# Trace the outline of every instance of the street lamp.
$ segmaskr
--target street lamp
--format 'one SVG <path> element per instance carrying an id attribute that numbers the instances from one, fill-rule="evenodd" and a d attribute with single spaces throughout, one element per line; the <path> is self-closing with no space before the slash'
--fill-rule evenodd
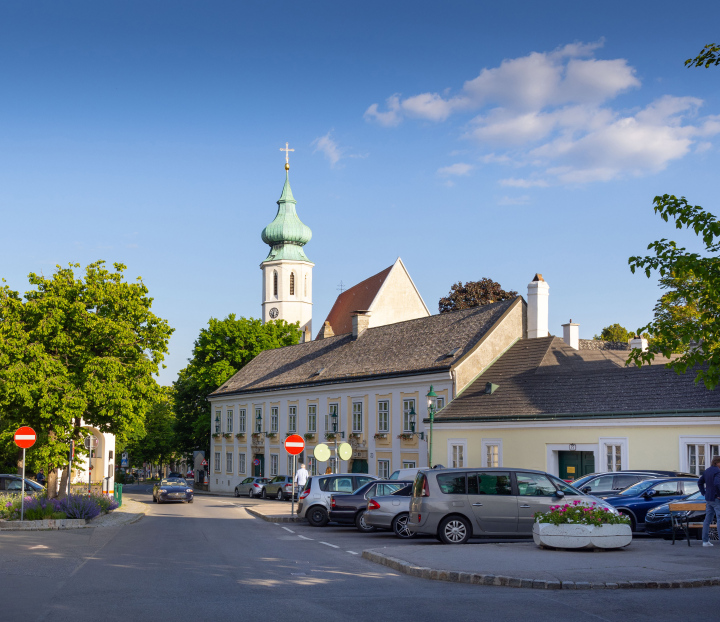
<path id="1" fill-rule="evenodd" d="M 258 433 L 262 432 L 262 416 L 259 412 L 256 417 L 256 432 Z"/>
<path id="2" fill-rule="evenodd" d="M 437 394 L 434 392 L 432 384 L 430 390 L 426 397 L 428 398 L 428 409 L 430 421 L 429 442 L 429 466 L 432 468 L 433 427 L 434 417 L 436 411 L 437 401 Z"/>
<path id="3" fill-rule="evenodd" d="M 418 436 L 421 440 L 425 440 L 425 435 L 424 431 L 417 433 L 416 430 L 416 413 L 412 405 L 409 413 L 409 417 L 410 429 L 412 434 Z"/>

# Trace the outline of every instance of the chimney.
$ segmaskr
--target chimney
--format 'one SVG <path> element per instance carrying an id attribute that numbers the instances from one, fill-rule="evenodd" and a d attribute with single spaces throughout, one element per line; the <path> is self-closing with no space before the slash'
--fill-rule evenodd
<path id="1" fill-rule="evenodd" d="M 572 322 L 571 318 L 568 323 L 562 325 L 563 329 L 563 339 L 566 344 L 574 349 L 579 350 L 579 324 Z"/>
<path id="2" fill-rule="evenodd" d="M 629 340 L 629 345 L 631 349 L 639 349 L 644 352 L 648 350 L 648 343 L 647 339 L 642 338 L 637 335 Z"/>
<path id="3" fill-rule="evenodd" d="M 369 322 L 371 313 L 366 310 L 358 310 L 351 313 L 352 321 L 352 336 L 353 340 L 357 340 L 369 326 Z"/>
<path id="4" fill-rule="evenodd" d="M 334 336 L 334 332 L 331 326 L 329 321 L 325 321 L 323 326 L 320 331 L 317 338 L 322 339 L 332 337 Z"/>
<path id="5" fill-rule="evenodd" d="M 528 284 L 527 314 L 528 334 L 528 338 L 539 338 L 548 336 L 548 305 L 549 287 L 543 278 L 541 274 L 536 274 L 532 282 Z"/>

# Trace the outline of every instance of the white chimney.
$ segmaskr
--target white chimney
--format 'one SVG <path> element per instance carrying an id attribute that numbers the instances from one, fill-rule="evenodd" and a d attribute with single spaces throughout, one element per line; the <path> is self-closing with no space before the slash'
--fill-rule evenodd
<path id="1" fill-rule="evenodd" d="M 371 314 L 369 311 L 363 310 L 351 312 L 352 322 L 352 339 L 355 340 L 368 328 Z"/>
<path id="2" fill-rule="evenodd" d="M 563 339 L 566 344 L 574 349 L 579 350 L 579 324 L 572 322 L 571 318 L 568 323 L 562 325 L 563 329 Z"/>
<path id="3" fill-rule="evenodd" d="M 647 339 L 642 338 L 636 335 L 634 338 L 630 339 L 629 344 L 631 349 L 639 349 L 644 352 L 648 350 L 648 343 Z"/>
<path id="4" fill-rule="evenodd" d="M 541 274 L 536 274 L 532 282 L 528 284 L 528 291 L 527 300 L 528 306 L 527 310 L 528 338 L 536 338 L 547 337 L 549 333 L 548 306 L 549 288 L 548 284 L 544 280 Z"/>

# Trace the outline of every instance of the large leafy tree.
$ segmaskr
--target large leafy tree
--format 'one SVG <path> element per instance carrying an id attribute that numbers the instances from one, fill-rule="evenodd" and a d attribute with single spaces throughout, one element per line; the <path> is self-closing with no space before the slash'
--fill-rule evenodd
<path id="1" fill-rule="evenodd" d="M 595 340 L 616 341 L 626 342 L 632 338 L 633 334 L 618 323 L 616 323 L 603 328 L 599 336 L 595 334 L 594 338 Z"/>
<path id="2" fill-rule="evenodd" d="M 31 470 L 41 466 L 46 469 L 51 491 L 57 468 L 66 466 L 70 440 L 82 451 L 81 422 L 117 436 L 123 442 L 144 435 L 144 412 L 157 399 L 159 388 L 154 377 L 163 361 L 172 330 L 167 322 L 151 312 L 152 300 L 140 277 L 134 282 L 124 281 L 124 265 L 116 263 L 112 272 L 100 261 L 87 265 L 83 278 L 76 275 L 77 264 L 59 267 L 51 277 L 30 273 L 29 282 L 33 288 L 22 296 L 5 285 L 0 290 L 0 443 L 10 447 L 14 428 L 23 424 L 32 426 L 38 434 L 38 443 L 27 453 Z"/>
<path id="3" fill-rule="evenodd" d="M 482 278 L 478 281 L 453 284 L 448 296 L 439 299 L 439 312 L 443 313 L 476 307 L 514 298 L 517 296 L 517 291 L 504 291 L 500 284 L 488 278 Z"/>
<path id="4" fill-rule="evenodd" d="M 158 398 L 146 411 L 144 417 L 145 436 L 131 441 L 123 448 L 128 453 L 131 465 L 137 465 L 147 462 L 161 465 L 169 463 L 180 457 L 179 449 L 175 433 L 176 416 L 174 410 L 173 389 L 169 387 L 161 387 Z"/>
<path id="5" fill-rule="evenodd" d="M 211 318 L 207 328 L 203 328 L 195 342 L 191 358 L 187 366 L 181 370 L 174 386 L 174 401 L 177 420 L 176 431 L 179 444 L 183 451 L 190 453 L 197 448 L 207 450 L 210 431 L 210 407 L 207 397 L 262 351 L 299 343 L 301 334 L 298 323 L 290 324 L 282 320 L 268 322 L 264 324 L 259 320 L 231 315 L 222 320 Z"/>

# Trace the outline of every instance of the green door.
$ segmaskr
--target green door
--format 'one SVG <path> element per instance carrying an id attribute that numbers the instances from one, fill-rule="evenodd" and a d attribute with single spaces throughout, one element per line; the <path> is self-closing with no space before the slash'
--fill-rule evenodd
<path id="1" fill-rule="evenodd" d="M 352 473 L 368 473 L 368 464 L 367 460 L 361 459 L 356 459 L 352 461 L 351 470 Z"/>
<path id="2" fill-rule="evenodd" d="M 568 480 L 576 480 L 588 474 L 593 473 L 595 469 L 593 452 L 585 451 L 559 451 L 559 474 L 561 479 Z"/>
<path id="3" fill-rule="evenodd" d="M 255 459 L 253 464 L 254 468 L 254 472 L 253 473 L 255 477 L 264 477 L 264 454 L 256 454 Z M 255 464 L 255 462 L 256 461 L 259 463 Z"/>

